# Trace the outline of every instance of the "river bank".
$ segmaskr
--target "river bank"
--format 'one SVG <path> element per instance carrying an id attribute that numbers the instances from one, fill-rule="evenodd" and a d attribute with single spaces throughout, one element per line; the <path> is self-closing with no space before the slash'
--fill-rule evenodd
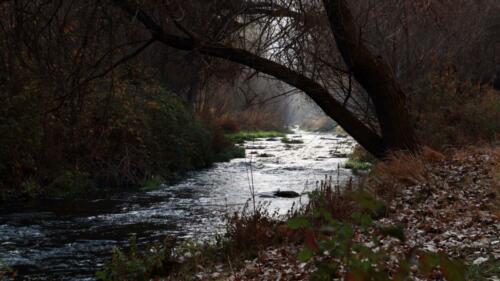
<path id="1" fill-rule="evenodd" d="M 413 280 L 499 280 L 500 274 L 500 155 L 498 149 L 473 149 L 454 152 L 446 156 L 435 153 L 429 154 L 421 159 L 403 157 L 377 167 L 374 175 L 367 177 L 368 182 L 365 187 L 373 188 L 373 192 L 388 203 L 387 213 L 381 218 L 375 220 L 373 224 L 398 226 L 404 229 L 405 240 L 383 238 L 374 244 L 370 236 L 360 234 L 354 240 L 376 251 L 391 249 L 384 264 L 392 276 L 401 270 L 397 262 L 409 257 L 417 257 L 409 266 L 409 274 Z M 278 247 L 272 247 L 261 252 L 255 260 L 246 260 L 244 265 L 224 280 L 308 280 L 313 272 L 318 272 L 318 258 L 306 263 L 299 261 L 296 257 L 305 246 L 298 242 Z M 452 259 L 463 261 L 465 266 L 447 268 L 443 266 L 424 274 L 421 270 L 422 257 L 424 252 L 446 255 Z M 211 278 L 213 275 L 199 275 L 200 280 L 223 280 Z"/>
<path id="2" fill-rule="evenodd" d="M 109 259 L 114 247 L 128 248 L 130 235 L 135 233 L 140 249 L 159 242 L 171 235 L 180 241 L 214 241 L 226 231 L 225 216 L 242 208 L 252 196 L 251 187 L 252 180 L 256 199 L 260 202 L 270 202 L 268 207 L 271 213 L 278 209 L 285 214 L 294 205 L 304 204 L 308 197 L 292 198 L 275 198 L 272 193 L 279 189 L 301 193 L 314 189 L 316 180 L 327 175 L 338 174 L 341 181 L 349 181 L 351 171 L 341 167 L 346 158 L 336 158 L 331 156 L 335 150 L 350 150 L 354 142 L 350 139 L 342 138 L 332 134 L 299 131 L 288 135 L 288 139 L 300 139 L 304 144 L 286 144 L 277 139 L 258 139 L 244 143 L 248 157 L 217 164 L 212 167 L 187 173 L 187 177 L 176 184 L 146 192 L 129 192 L 117 193 L 110 197 L 100 197 L 67 202 L 58 200 L 0 210 L 0 260 L 17 270 L 19 275 L 28 280 L 87 280 L 95 276 L 95 271 Z M 263 153 L 271 157 L 260 157 Z"/>
<path id="3" fill-rule="evenodd" d="M 500 242 L 499 232 L 500 228 L 500 156 L 498 148 L 456 150 L 445 155 L 429 150 L 419 157 L 401 155 L 383 164 L 379 164 L 360 183 L 344 185 L 348 194 L 356 194 L 361 187 L 364 192 L 369 191 L 376 200 L 365 198 L 361 206 L 375 207 L 375 202 L 382 202 L 383 211 L 369 217 L 356 215 L 361 210 L 358 201 L 347 195 L 328 195 L 328 187 L 324 194 L 330 203 L 321 206 L 329 209 L 336 222 L 332 226 L 308 216 L 309 211 L 295 213 L 290 216 L 303 219 L 291 219 L 286 226 L 283 222 L 263 219 L 260 215 L 252 220 L 240 218 L 232 224 L 233 232 L 223 246 L 195 247 L 183 252 L 181 256 L 167 256 L 180 263 L 167 268 L 166 280 L 308 280 L 314 276 L 315 280 L 346 280 L 342 278 L 355 278 L 350 280 L 390 280 L 385 278 L 409 278 L 415 280 L 499 280 Z M 353 253 L 346 256 L 333 248 L 327 251 L 329 237 L 335 233 L 335 229 L 353 229 L 346 239 L 337 237 L 335 245 L 344 247 L 348 245 Z M 258 249 L 253 255 L 248 253 L 248 249 Z M 365 258 L 369 263 L 359 268 Z M 117 266 L 126 260 L 115 260 Z M 104 280 L 120 280 L 112 277 Z"/>

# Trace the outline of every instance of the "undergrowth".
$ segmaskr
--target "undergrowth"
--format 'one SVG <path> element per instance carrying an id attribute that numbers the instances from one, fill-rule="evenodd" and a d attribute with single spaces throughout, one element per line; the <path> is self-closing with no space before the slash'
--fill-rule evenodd
<path id="1" fill-rule="evenodd" d="M 41 116 L 37 110 L 28 110 L 31 103 L 35 108 L 38 103 L 35 92 L 31 92 L 27 89 L 15 94 L 12 100 L 1 101 L 12 110 L 19 113 L 15 116 L 10 116 L 8 111 L 0 111 L 0 131 L 2 138 L 0 142 L 0 200 L 27 199 L 42 197 L 72 198 L 85 196 L 101 190 L 117 187 L 141 187 L 152 188 L 150 179 L 161 179 L 165 182 L 178 179 L 183 173 L 189 170 L 206 167 L 217 161 L 226 161 L 232 158 L 245 156 L 241 148 L 237 147 L 220 132 L 195 116 L 181 99 L 153 82 L 149 86 L 132 87 L 124 82 L 123 89 L 116 91 L 113 95 L 94 93 L 88 95 L 89 104 L 77 124 L 66 124 L 63 116 Z M 21 131 L 26 122 L 29 122 L 29 130 Z"/>
<path id="2" fill-rule="evenodd" d="M 422 86 L 414 96 L 412 112 L 419 137 L 423 144 L 438 149 L 442 149 L 452 146 L 465 146 L 498 141 L 500 136 L 500 92 L 488 87 L 468 81 L 461 81 L 456 72 L 450 71 L 450 67 L 445 66 L 441 69 L 435 69 L 429 72 L 428 78 L 421 82 Z"/>
<path id="3" fill-rule="evenodd" d="M 349 187 L 345 192 L 341 193 L 333 186 L 331 180 L 324 180 L 317 192 L 313 193 L 307 212 L 288 221 L 289 228 L 304 233 L 304 249 L 298 253 L 298 259 L 303 262 L 313 262 L 318 270 L 311 273 L 310 280 L 331 280 L 335 278 L 344 278 L 348 280 L 364 281 L 373 280 L 407 280 L 417 276 L 421 278 L 432 275 L 438 270 L 447 281 L 460 281 L 465 280 L 466 267 L 461 262 L 449 259 L 445 254 L 438 254 L 419 251 L 415 251 L 408 255 L 398 252 L 396 248 L 397 243 L 392 243 L 387 247 L 382 247 L 381 241 L 390 237 L 403 243 L 405 239 L 404 230 L 397 226 L 374 224 L 373 219 L 382 215 L 385 211 L 385 204 L 373 195 L 361 189 L 353 189 Z"/>
<path id="4" fill-rule="evenodd" d="M 397 187 L 425 181 L 429 178 L 428 164 L 441 160 L 444 156 L 436 151 L 425 149 L 421 155 L 394 154 L 386 162 L 375 165 L 372 173 L 358 183 L 349 182 L 342 186 L 334 184 L 336 181 L 330 177 L 318 183 L 316 190 L 309 194 L 309 203 L 297 210 L 293 210 L 285 216 L 279 216 L 275 213 L 270 213 L 265 205 L 254 206 L 249 200 L 242 211 L 228 214 L 226 233 L 211 244 L 183 243 L 171 250 L 155 251 L 163 256 L 160 260 L 169 260 L 171 264 L 176 264 L 175 271 L 168 267 L 156 272 L 150 268 L 158 268 L 157 258 L 148 257 L 146 261 L 134 261 L 139 255 L 132 253 L 118 255 L 103 271 L 114 277 L 106 280 L 122 280 L 114 272 L 118 272 L 120 268 L 128 268 L 133 271 L 143 267 L 139 272 L 155 272 L 154 277 L 166 277 L 166 280 L 196 280 L 196 273 L 210 267 L 223 266 L 223 272 L 230 274 L 245 264 L 244 260 L 251 260 L 270 247 L 278 248 L 282 245 L 303 245 L 297 257 L 300 261 L 314 264 L 316 270 L 311 272 L 311 280 L 331 280 L 338 278 L 355 281 L 376 280 L 412 280 L 416 278 L 424 279 L 431 276 L 440 276 L 448 281 L 480 280 L 497 273 L 498 263 L 492 259 L 479 265 L 466 266 L 462 261 L 452 259 L 443 253 L 433 253 L 415 249 L 408 251 L 400 250 L 406 240 L 405 231 L 400 225 L 386 225 L 381 223 L 388 212 L 388 203 L 395 197 Z M 121 278 L 131 273 L 121 272 Z M 133 266 L 127 267 L 130 262 Z"/>
<path id="5" fill-rule="evenodd" d="M 353 152 L 349 157 L 348 161 L 344 164 L 344 168 L 353 170 L 353 173 L 357 173 L 360 171 L 370 171 L 376 161 L 376 159 L 364 149 L 360 146 L 356 145 Z"/>
<path id="6" fill-rule="evenodd" d="M 216 237 L 214 242 L 199 243 L 195 241 L 178 241 L 178 243 L 171 239 L 167 239 L 163 245 L 157 245 L 140 250 L 133 237 L 128 251 L 114 249 L 112 260 L 105 265 L 96 275 L 97 279 L 104 281 L 139 280 L 148 280 L 158 278 L 167 278 L 164 280 L 197 280 L 196 273 L 217 265 L 223 265 L 227 272 L 242 265 L 245 260 L 254 259 L 259 252 L 271 246 L 276 246 L 290 241 L 290 237 L 278 235 L 279 229 L 285 225 L 281 223 L 292 215 L 293 210 L 284 216 L 269 212 L 267 204 L 257 204 L 254 209 L 250 199 L 240 211 L 226 214 L 226 230 L 224 235 Z"/>

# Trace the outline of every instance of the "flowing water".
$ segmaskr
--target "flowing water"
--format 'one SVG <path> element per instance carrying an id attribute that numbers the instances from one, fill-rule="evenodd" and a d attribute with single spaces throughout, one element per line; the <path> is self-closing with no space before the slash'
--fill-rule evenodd
<path id="1" fill-rule="evenodd" d="M 274 197 L 273 192 L 280 190 L 294 191 L 302 194 L 315 188 L 315 182 L 331 175 L 343 181 L 350 177 L 350 172 L 342 168 L 346 153 L 350 152 L 354 144 L 352 139 L 325 133 L 315 133 L 296 131 L 287 138 L 302 140 L 303 144 L 284 144 L 278 139 L 261 139 L 245 143 L 247 158 L 235 159 L 227 163 L 218 163 L 208 169 L 192 172 L 180 183 L 149 192 L 125 192 L 109 198 L 96 198 L 92 200 L 67 202 L 54 200 L 0 210 L 0 262 L 17 270 L 21 280 L 93 280 L 95 272 L 109 257 L 113 247 L 126 245 L 131 234 L 135 234 L 139 244 L 162 241 L 166 235 L 172 235 L 180 239 L 209 239 L 224 231 L 223 215 L 232 210 L 240 208 L 251 198 L 252 186 L 258 201 L 266 201 L 270 210 L 285 213 L 295 204 L 301 204 L 307 200 L 307 196 L 291 199 Z"/>

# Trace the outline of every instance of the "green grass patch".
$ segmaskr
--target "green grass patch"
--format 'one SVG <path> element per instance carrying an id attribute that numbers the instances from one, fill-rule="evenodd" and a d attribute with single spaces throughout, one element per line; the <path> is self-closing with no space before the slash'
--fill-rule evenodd
<path id="1" fill-rule="evenodd" d="M 344 166 L 347 169 L 349 169 L 357 171 L 367 171 L 371 169 L 372 168 L 372 164 L 370 163 L 351 159 L 347 161 Z"/>
<path id="2" fill-rule="evenodd" d="M 303 144 L 304 142 L 302 140 L 298 139 L 291 139 L 284 137 L 286 138 L 281 139 L 282 143 L 289 144 Z"/>
<path id="3" fill-rule="evenodd" d="M 231 133 L 226 135 L 228 138 L 235 142 L 240 142 L 252 140 L 260 138 L 268 138 L 281 137 L 285 137 L 286 135 L 287 134 L 281 132 L 275 131 L 240 131 L 236 133 Z"/>
<path id="4" fill-rule="evenodd" d="M 245 158 L 246 156 L 245 149 L 242 147 L 238 146 L 234 146 L 225 150 L 217 155 L 216 154 L 215 162 L 227 162 L 231 160 L 231 159 L 240 158 Z"/>
<path id="5" fill-rule="evenodd" d="M 162 184 L 166 182 L 164 178 L 158 176 L 154 176 L 141 182 L 141 190 L 144 191 L 150 191 L 155 190 L 161 187 Z"/>

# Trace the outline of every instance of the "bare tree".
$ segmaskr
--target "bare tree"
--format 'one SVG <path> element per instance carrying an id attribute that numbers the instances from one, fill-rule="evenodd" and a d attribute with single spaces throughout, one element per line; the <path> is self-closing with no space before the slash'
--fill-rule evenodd
<path id="1" fill-rule="evenodd" d="M 351 73 L 366 91 L 373 105 L 380 128 L 378 132 L 363 122 L 329 91 L 328 86 L 321 83 L 321 79 L 312 79 L 313 74 L 306 64 L 291 57 L 286 65 L 279 58 L 274 60 L 247 50 L 214 40 L 207 40 L 184 27 L 177 21 L 173 20 L 175 25 L 179 28 L 179 33 L 168 32 L 140 7 L 125 0 L 114 0 L 114 4 L 122 9 L 145 26 L 156 40 L 168 46 L 184 50 L 196 51 L 202 54 L 225 59 L 245 65 L 258 71 L 272 76 L 301 90 L 322 108 L 324 112 L 335 120 L 364 147 L 373 154 L 379 157 L 385 156 L 388 151 L 401 149 L 415 151 L 418 147 L 417 142 L 405 103 L 405 96 L 394 77 L 389 66 L 369 51 L 361 42 L 350 8 L 345 2 L 340 0 L 324 1 L 323 5 L 314 1 L 282 1 L 278 3 L 272 1 L 254 2 L 243 2 L 239 7 L 242 12 L 229 18 L 239 19 L 238 16 L 249 14 L 245 12 L 273 18 L 264 27 L 268 31 L 264 33 L 260 32 L 258 36 L 274 36 L 279 39 L 275 42 L 263 41 L 272 47 L 275 43 L 283 44 L 283 38 L 301 40 L 294 34 L 300 34 L 300 30 L 296 29 L 284 36 L 275 35 L 298 24 L 298 20 L 307 22 L 309 14 L 321 15 L 320 8 L 327 12 L 331 30 L 347 67 L 347 73 Z M 278 46 L 278 50 L 286 59 L 289 54 L 293 56 L 295 53 L 287 48 Z M 280 28 L 272 28 L 277 25 L 284 25 Z M 251 50 L 259 50 L 254 45 Z M 243 21 L 243 25 L 249 24 Z"/>

